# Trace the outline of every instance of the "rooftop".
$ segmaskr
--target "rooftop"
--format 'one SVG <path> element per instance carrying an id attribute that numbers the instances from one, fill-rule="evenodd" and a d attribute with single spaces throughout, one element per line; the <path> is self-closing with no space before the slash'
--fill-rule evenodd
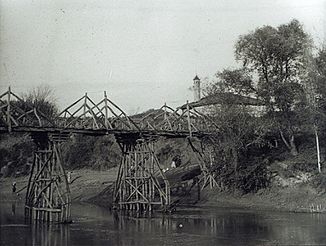
<path id="1" fill-rule="evenodd" d="M 217 94 L 207 96 L 197 101 L 189 103 L 189 108 L 194 108 L 204 106 L 220 104 L 235 104 L 240 105 L 261 106 L 265 106 L 264 102 L 258 99 L 250 97 L 240 95 L 228 92 L 222 92 L 220 93 L 215 93 Z M 187 107 L 186 103 L 179 108 L 183 109 Z"/>

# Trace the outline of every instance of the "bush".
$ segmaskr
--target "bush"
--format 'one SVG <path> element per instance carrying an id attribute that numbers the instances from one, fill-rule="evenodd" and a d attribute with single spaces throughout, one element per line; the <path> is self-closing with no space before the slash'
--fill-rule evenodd
<path id="1" fill-rule="evenodd" d="M 313 185 L 317 190 L 317 191 L 321 193 L 325 193 L 326 191 L 326 173 L 318 173 L 313 179 Z"/>
<path id="2" fill-rule="evenodd" d="M 216 176 L 216 180 L 220 183 L 220 187 L 224 187 L 224 190 L 229 190 L 234 191 L 238 190 L 244 193 L 256 192 L 261 189 L 266 188 L 270 185 L 271 179 L 271 174 L 267 167 L 268 167 L 269 162 L 260 158 L 257 158 L 253 160 L 244 161 L 239 165 L 236 173 L 232 165 L 216 165 L 215 163 L 214 169 Z"/>
<path id="3" fill-rule="evenodd" d="M 33 152 L 35 147 L 31 139 L 28 134 L 7 134 L 2 136 L 0 147 L 0 169 L 5 168 L 6 170 L 5 176 L 9 176 L 19 174 L 27 174 L 33 159 Z"/>
<path id="4" fill-rule="evenodd" d="M 104 136 L 94 137 L 90 136 L 76 135 L 72 141 L 65 143 L 64 147 L 62 148 L 63 154 L 64 163 L 66 167 L 74 169 L 75 168 L 81 168 L 86 167 L 101 170 L 107 169 L 115 166 L 119 164 L 121 160 L 121 152 L 119 147 L 115 141 L 114 136 Z"/>

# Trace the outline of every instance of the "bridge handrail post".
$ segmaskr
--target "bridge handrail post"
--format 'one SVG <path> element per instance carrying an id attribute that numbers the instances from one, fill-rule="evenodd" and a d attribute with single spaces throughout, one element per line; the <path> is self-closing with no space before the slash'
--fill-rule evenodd
<path id="1" fill-rule="evenodd" d="M 9 85 L 8 89 L 7 100 L 8 101 L 7 104 L 8 102 L 7 107 L 7 118 L 8 130 L 9 134 L 12 130 L 10 115 L 11 108 L 10 105 L 11 107 L 10 99 L 11 101 L 10 95 L 11 97 L 11 88 Z"/>
<path id="2" fill-rule="evenodd" d="M 187 113 L 187 118 L 188 124 L 189 136 L 192 137 L 191 121 L 190 116 L 190 111 L 189 102 L 187 99 L 187 109 L 186 107 Z"/>
<path id="3" fill-rule="evenodd" d="M 107 130 L 108 128 L 108 107 L 107 98 L 107 94 L 105 90 L 104 92 L 104 96 L 105 110 L 105 126 Z"/>

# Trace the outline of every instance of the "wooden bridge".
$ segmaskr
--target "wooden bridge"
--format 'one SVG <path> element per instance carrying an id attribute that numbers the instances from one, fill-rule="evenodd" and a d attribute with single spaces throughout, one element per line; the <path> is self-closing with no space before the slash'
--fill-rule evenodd
<path id="1" fill-rule="evenodd" d="M 202 145 L 217 129 L 213 121 L 207 116 L 201 113 L 187 103 L 187 104 L 175 110 L 165 104 L 159 109 L 151 111 L 147 114 L 129 116 L 116 104 L 108 98 L 105 92 L 102 100 L 95 102 L 86 94 L 66 108 L 60 113 L 54 117 L 42 112 L 22 99 L 9 89 L 0 96 L 0 133 L 22 132 L 30 134 L 37 148 L 34 154 L 34 160 L 28 184 L 25 206 L 25 213 L 28 218 L 49 221 L 56 221 L 61 222 L 70 221 L 71 202 L 69 186 L 66 173 L 63 166 L 60 148 L 61 143 L 68 140 L 71 134 L 83 134 L 97 136 L 113 134 L 122 151 L 122 157 L 115 185 L 114 196 L 114 201 L 120 209 L 143 210 L 151 210 L 158 206 L 168 210 L 171 203 L 169 182 L 165 175 L 155 154 L 155 143 L 159 137 L 172 138 L 183 138 L 188 141 L 198 160 L 202 174 L 202 187 L 209 185 L 213 187 L 217 185 L 213 175 L 210 171 L 210 165 L 204 155 Z M 159 183 L 158 179 L 164 181 Z"/>

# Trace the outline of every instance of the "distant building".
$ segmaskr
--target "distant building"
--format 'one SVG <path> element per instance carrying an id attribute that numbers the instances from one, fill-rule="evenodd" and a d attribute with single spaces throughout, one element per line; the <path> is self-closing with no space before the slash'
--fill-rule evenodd
<path id="1" fill-rule="evenodd" d="M 200 84 L 201 82 L 197 74 L 193 80 L 193 84 L 194 98 L 194 102 L 196 102 L 200 100 L 201 98 L 201 86 Z"/>
<path id="2" fill-rule="evenodd" d="M 195 108 L 199 112 L 209 111 L 209 108 L 214 105 L 229 104 L 238 105 L 242 105 L 247 106 L 252 109 L 252 113 L 256 116 L 260 116 L 265 109 L 265 103 L 261 100 L 253 97 L 240 95 L 232 92 L 220 92 L 210 95 L 206 96 L 202 98 L 201 95 L 201 81 L 197 74 L 193 80 L 193 86 L 194 98 L 193 102 L 188 103 L 189 108 Z M 188 108 L 186 103 L 179 108 L 184 109 Z"/>

